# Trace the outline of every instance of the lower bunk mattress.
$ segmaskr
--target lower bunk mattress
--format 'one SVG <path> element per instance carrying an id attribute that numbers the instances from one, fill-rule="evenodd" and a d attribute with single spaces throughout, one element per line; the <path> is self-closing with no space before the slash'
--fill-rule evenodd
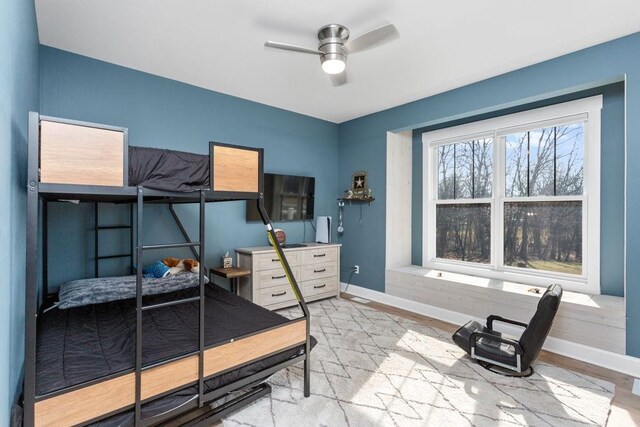
<path id="1" fill-rule="evenodd" d="M 36 395 L 40 396 L 89 381 L 135 368 L 136 311 L 134 299 L 129 299 L 62 310 L 55 308 L 38 316 L 36 379 Z M 143 311 L 143 366 L 198 350 L 198 302 L 194 301 Z M 286 323 L 288 319 L 252 303 L 215 285 L 207 285 L 205 303 L 205 345 L 210 346 Z M 205 381 L 205 392 L 219 388 L 290 359 L 304 352 L 304 344 L 256 361 Z M 142 405 L 142 418 L 153 417 L 187 403 L 197 395 L 197 386 L 186 388 Z M 196 287 L 166 294 L 144 297 L 144 304 L 154 304 L 197 296 L 199 291 Z M 133 411 L 128 411 L 103 420 L 95 424 L 102 426 L 133 425 Z M 312 338 L 312 346 L 317 342 Z"/>

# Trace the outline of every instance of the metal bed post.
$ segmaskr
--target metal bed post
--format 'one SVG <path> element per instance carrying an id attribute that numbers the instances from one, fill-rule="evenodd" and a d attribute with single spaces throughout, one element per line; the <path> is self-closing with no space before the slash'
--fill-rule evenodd
<path id="1" fill-rule="evenodd" d="M 264 206 L 264 194 L 261 192 L 257 201 L 258 210 L 268 233 L 268 237 L 277 253 L 289 282 L 292 288 L 306 319 L 306 337 L 305 348 L 304 371 L 304 397 L 310 397 L 310 360 L 309 360 L 311 348 L 310 341 L 310 314 L 303 296 L 280 244 L 275 233 L 267 212 Z"/>
<path id="2" fill-rule="evenodd" d="M 94 277 L 97 278 L 99 277 L 99 229 L 98 231 L 99 223 L 99 207 L 97 201 L 92 205 L 94 205 Z"/>
<path id="3" fill-rule="evenodd" d="M 42 200 L 42 268 L 42 297 L 43 301 L 46 301 L 49 294 L 48 287 L 48 200 Z"/>
<path id="4" fill-rule="evenodd" d="M 130 251 L 131 255 L 130 272 L 132 274 L 134 273 L 133 262 L 133 256 L 135 247 L 134 246 L 134 239 L 133 234 L 134 224 L 133 203 L 129 203 L 129 224 L 131 228 L 130 229 L 129 235 L 130 239 Z"/>
<path id="5" fill-rule="evenodd" d="M 142 285 L 142 262 L 143 246 L 142 242 L 143 238 L 143 207 L 144 201 L 143 186 L 138 186 L 137 191 L 136 222 L 137 226 L 136 257 L 136 263 L 137 267 L 136 272 L 136 347 L 135 370 L 135 426 L 141 425 L 141 385 L 142 363 L 142 299 L 143 294 Z"/>
<path id="6" fill-rule="evenodd" d="M 25 322 L 25 354 L 24 377 L 24 425 L 28 427 L 35 425 L 35 394 L 36 360 L 36 317 L 38 309 L 38 269 L 27 263 L 26 271 Z M 30 111 L 29 116 L 28 172 L 26 232 L 26 260 L 38 260 L 38 222 L 40 199 L 39 195 L 38 174 L 39 142 L 39 114 Z"/>
<path id="7" fill-rule="evenodd" d="M 199 220 L 199 253 L 200 257 L 199 280 L 199 293 L 200 297 L 199 304 L 199 363 L 198 390 L 198 400 L 199 406 L 203 406 L 204 386 L 204 362 L 205 340 L 205 295 L 204 272 L 204 268 L 201 261 L 204 260 L 205 248 L 205 192 L 200 189 Z"/>

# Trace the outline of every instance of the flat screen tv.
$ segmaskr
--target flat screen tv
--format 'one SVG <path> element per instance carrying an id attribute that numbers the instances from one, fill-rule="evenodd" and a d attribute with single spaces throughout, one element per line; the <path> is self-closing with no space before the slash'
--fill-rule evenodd
<path id="1" fill-rule="evenodd" d="M 264 173 L 264 194 L 265 208 L 272 222 L 313 220 L 314 216 L 314 202 L 315 178 L 311 177 L 287 175 Z M 256 202 L 252 200 L 247 202 L 246 215 L 247 222 L 252 221 L 261 221 Z"/>

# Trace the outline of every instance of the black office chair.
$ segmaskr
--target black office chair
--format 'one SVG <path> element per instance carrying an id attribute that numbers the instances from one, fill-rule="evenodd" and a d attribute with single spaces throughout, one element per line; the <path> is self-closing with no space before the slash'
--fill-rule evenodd
<path id="1" fill-rule="evenodd" d="M 481 365 L 487 369 L 504 375 L 521 377 L 530 376 L 533 372 L 531 365 L 538 355 L 550 330 L 561 300 L 563 290 L 560 285 L 555 284 L 548 287 L 538 303 L 536 312 L 528 324 L 494 315 L 488 316 L 486 327 L 475 321 L 470 321 L 455 332 L 453 336 L 453 341 Z M 498 321 L 520 326 L 526 328 L 518 341 L 504 337 L 501 333 L 493 330 L 493 321 Z"/>

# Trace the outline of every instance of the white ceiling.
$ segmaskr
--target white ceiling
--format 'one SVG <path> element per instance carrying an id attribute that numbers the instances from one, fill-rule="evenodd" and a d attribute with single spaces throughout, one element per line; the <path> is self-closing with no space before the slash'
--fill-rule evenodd
<path id="1" fill-rule="evenodd" d="M 638 0 L 539 0 L 535 1 L 487 0 L 428 1 L 424 0 L 326 0 L 320 1 L 280 0 L 36 0 L 40 43 L 209 89 L 338 123 L 468 84 L 625 35 L 640 31 Z M 401 38 L 386 45 L 349 56 L 347 66 L 350 83 L 333 88 L 315 56 L 268 49 L 262 45 L 267 39 L 317 48 L 317 28 L 329 23 L 340 23 L 350 28 L 352 38 L 387 21 L 396 24 Z"/>

